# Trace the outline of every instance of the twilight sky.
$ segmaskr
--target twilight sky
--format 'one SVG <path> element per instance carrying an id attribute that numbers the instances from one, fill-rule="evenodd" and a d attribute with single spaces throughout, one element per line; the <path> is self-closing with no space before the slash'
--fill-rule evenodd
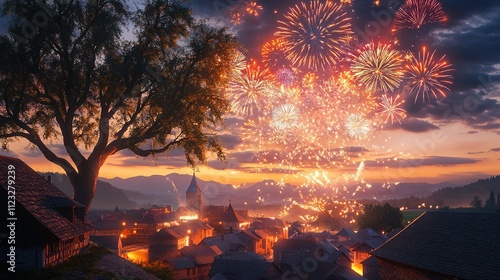
<path id="1" fill-rule="evenodd" d="M 499 174 L 500 162 L 500 2 L 495 0 L 463 1 L 441 0 L 442 8 L 447 17 L 447 22 L 425 24 L 417 29 L 402 29 L 392 33 L 394 13 L 403 0 L 380 1 L 378 8 L 370 0 L 352 0 L 353 4 L 342 7 L 350 19 L 351 29 L 355 35 L 349 53 L 353 53 L 369 40 L 375 43 L 392 44 L 392 48 L 399 51 L 409 51 L 416 55 L 423 46 L 436 51 L 436 58 L 445 55 L 445 60 L 452 65 L 453 82 L 445 97 L 433 98 L 428 102 L 414 101 L 415 97 L 405 80 L 394 90 L 387 94 L 405 101 L 401 107 L 407 111 L 407 117 L 400 122 L 381 124 L 376 114 L 372 115 L 370 131 L 362 137 L 351 137 L 345 123 L 354 112 L 347 113 L 330 105 L 315 107 L 316 103 L 306 106 L 303 99 L 283 98 L 267 111 L 228 115 L 226 121 L 227 129 L 221 129 L 219 133 L 227 150 L 227 162 L 210 161 L 207 166 L 200 166 L 198 176 L 203 179 L 235 184 L 271 179 L 300 184 L 347 184 L 352 181 L 362 186 L 374 182 L 432 182 L 453 181 L 464 182 Z M 293 0 L 274 0 L 256 1 L 262 8 L 257 16 L 243 12 L 247 1 L 225 0 L 190 0 L 196 17 L 208 18 L 220 25 L 224 25 L 238 36 L 247 61 L 265 68 L 261 53 L 264 44 L 277 37 L 275 33 L 291 7 L 300 2 Z M 167 157 L 161 157 L 156 160 L 137 158 L 127 151 L 123 151 L 108 160 L 101 170 L 101 177 L 127 177 L 144 175 L 193 172 L 186 165 L 181 151 L 170 151 Z M 22 141 L 3 154 L 19 157 L 38 171 L 62 171 L 42 158 L 39 150 L 30 151 Z M 297 105 L 293 129 L 286 131 L 276 129 L 277 108 L 285 104 Z M 231 24 L 229 13 L 242 10 L 242 24 Z M 296 82 L 307 72 L 288 65 Z M 337 69 L 333 73 L 321 71 L 318 75 L 339 77 Z M 327 117 L 313 117 L 327 107 Z M 323 98 L 319 89 L 314 89 L 315 98 Z M 51 146 L 56 150 L 63 150 L 63 146 L 56 143 Z M 5 31 L 6 22 L 1 21 L 0 28 Z M 292 91 L 292 86 L 286 87 L 280 91 Z M 307 95 L 301 85 L 301 97 Z M 264 119 L 269 122 L 264 125 L 259 122 Z M 380 99 L 381 92 L 373 94 Z"/>

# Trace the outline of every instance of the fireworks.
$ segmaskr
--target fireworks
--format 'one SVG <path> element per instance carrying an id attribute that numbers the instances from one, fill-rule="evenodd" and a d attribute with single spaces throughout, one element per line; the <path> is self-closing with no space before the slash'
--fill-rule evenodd
<path id="1" fill-rule="evenodd" d="M 262 6 L 259 5 L 255 2 L 249 2 L 246 6 L 246 11 L 249 15 L 258 16 L 260 11 L 263 9 Z"/>
<path id="2" fill-rule="evenodd" d="M 256 66 L 258 57 L 251 51 L 247 52 L 254 57 L 245 69 L 246 58 L 239 52 L 234 59 L 235 68 L 227 92 L 233 111 L 241 125 L 234 128 L 240 131 L 243 143 L 239 147 L 245 152 L 252 151 L 252 158 L 245 167 L 257 172 L 280 172 L 282 182 L 300 180 L 300 201 L 296 203 L 304 210 L 317 212 L 323 210 L 350 218 L 345 209 L 332 210 L 333 200 L 325 206 L 323 201 L 314 201 L 328 192 L 337 199 L 360 194 L 371 185 L 364 181 L 365 164 L 379 156 L 380 149 L 384 149 L 384 153 L 393 153 L 382 142 L 390 137 L 377 133 L 385 124 L 403 121 L 406 116 L 403 98 L 393 93 L 409 86 L 408 92 L 425 101 L 431 96 L 444 95 L 451 81 L 450 66 L 439 56 L 424 49 L 419 53 L 394 48 L 399 45 L 398 38 L 379 38 L 381 41 L 364 45 L 352 31 L 348 13 L 358 5 L 350 6 L 353 1 L 310 0 L 291 5 L 289 10 L 279 17 L 274 36 L 266 41 L 261 50 L 262 68 Z M 239 12 L 237 18 L 242 21 L 261 14 L 256 2 L 240 1 L 235 11 Z M 424 7 L 423 1 L 407 1 Z M 381 5 L 379 1 L 373 1 L 373 6 Z M 360 149 L 353 151 L 353 143 Z M 399 28 L 405 26 L 399 22 Z M 432 22 L 426 17 L 425 22 Z"/>
<path id="3" fill-rule="evenodd" d="M 300 119 L 299 111 L 298 111 L 297 107 L 291 104 L 284 104 L 275 109 L 272 114 L 272 119 L 271 126 L 280 131 L 286 131 L 295 127 L 296 127 Z"/>
<path id="4" fill-rule="evenodd" d="M 391 124 L 393 123 L 395 118 L 400 124 L 400 120 L 406 118 L 406 110 L 402 109 L 401 106 L 404 102 L 404 100 L 402 101 L 398 101 L 399 97 L 399 95 L 394 98 L 393 100 L 393 97 L 388 97 L 387 95 L 383 95 L 381 98 L 381 102 L 380 104 L 382 108 L 381 115 L 386 116 L 386 123 L 389 119 L 391 120 Z"/>
<path id="5" fill-rule="evenodd" d="M 244 143 L 249 143 L 256 146 L 251 148 L 261 148 L 264 143 L 265 136 L 268 131 L 268 127 L 263 119 L 260 117 L 256 120 L 250 119 L 245 122 L 242 127 L 242 138 L 244 141 Z"/>
<path id="6" fill-rule="evenodd" d="M 414 57 L 406 67 L 411 81 L 412 88 L 410 92 L 415 94 L 415 103 L 420 95 L 422 96 L 422 101 L 430 100 L 430 94 L 436 98 L 438 98 L 438 94 L 444 97 L 446 96 L 446 91 L 449 91 L 448 85 L 452 84 L 452 77 L 449 72 L 453 71 L 450 64 L 449 64 L 444 60 L 445 55 L 438 59 L 434 57 L 435 54 L 435 50 L 430 54 L 424 46 L 421 53 L 420 51 L 416 57 Z"/>
<path id="7" fill-rule="evenodd" d="M 235 54 L 235 55 L 233 58 L 233 69 L 232 73 L 234 76 L 241 75 L 246 68 L 246 58 L 244 54 L 239 51 L 238 50 Z"/>
<path id="8" fill-rule="evenodd" d="M 300 103 L 301 95 L 301 88 L 296 86 L 292 87 L 285 87 L 282 85 L 279 87 L 275 87 L 274 90 L 272 97 L 273 97 L 272 100 L 276 105 L 276 101 L 278 104 L 285 102 L 292 103 L 290 102 L 296 103 Z"/>
<path id="9" fill-rule="evenodd" d="M 245 15 L 258 16 L 260 12 L 263 8 L 255 2 L 247 2 L 239 0 L 235 3 L 228 9 L 229 15 L 231 22 L 235 25 L 243 24 Z"/>
<path id="10" fill-rule="evenodd" d="M 401 64 L 402 59 L 400 54 L 398 51 L 390 49 L 389 45 L 384 45 L 378 44 L 376 47 L 373 43 L 368 45 L 366 50 L 362 51 L 360 55 L 354 60 L 351 69 L 356 80 L 364 84 L 370 90 L 393 91 L 401 82 L 403 74 Z"/>
<path id="11" fill-rule="evenodd" d="M 348 135 L 353 138 L 359 139 L 363 139 L 367 137 L 367 136 L 370 131 L 370 122 L 363 117 L 363 116 L 357 114 L 353 114 L 348 117 L 348 118 L 345 125 L 347 129 Z"/>
<path id="12" fill-rule="evenodd" d="M 234 13 L 230 13 L 230 18 L 231 22 L 235 25 L 239 25 L 243 23 L 243 19 L 241 14 L 237 12 L 232 12 Z"/>
<path id="13" fill-rule="evenodd" d="M 346 37 L 352 34 L 350 19 L 342 9 L 342 5 L 329 1 L 323 4 L 318 0 L 312 0 L 308 5 L 302 2 L 300 6 L 296 5 L 284 16 L 284 20 L 278 21 L 279 25 L 276 35 L 285 41 L 285 53 L 287 57 L 292 63 L 294 67 L 302 67 L 313 70 L 325 70 L 335 65 L 343 53 L 342 45 L 347 43 Z"/>
<path id="14" fill-rule="evenodd" d="M 265 69 L 261 70 L 258 66 L 248 65 L 244 74 L 234 77 L 230 80 L 227 92 L 229 98 L 232 102 L 233 108 L 233 113 L 242 116 L 250 116 L 264 109 L 265 105 L 266 105 L 267 95 L 271 94 L 269 87 L 270 73 Z"/>
<path id="15" fill-rule="evenodd" d="M 400 7 L 396 13 L 394 20 L 394 26 L 393 31 L 403 28 L 419 28 L 423 25 L 427 23 L 440 22 L 445 22 L 447 18 L 442 8 L 440 3 L 436 0 L 406 0 L 404 4 L 400 6 Z"/>
<path id="16" fill-rule="evenodd" d="M 279 68 L 284 67 L 289 64 L 285 54 L 285 45 L 284 40 L 280 39 L 276 39 L 269 42 L 265 43 L 262 49 L 262 61 L 267 68 L 271 71 L 275 71 Z"/>
<path id="17" fill-rule="evenodd" d="M 295 76 L 295 75 L 292 70 L 291 70 L 287 68 L 280 68 L 276 73 L 276 75 L 277 81 L 286 86 L 290 86 L 294 82 Z"/>
<path id="18" fill-rule="evenodd" d="M 314 89 L 318 80 L 318 78 L 316 74 L 309 72 L 304 75 L 302 79 L 302 87 L 306 89 Z"/>

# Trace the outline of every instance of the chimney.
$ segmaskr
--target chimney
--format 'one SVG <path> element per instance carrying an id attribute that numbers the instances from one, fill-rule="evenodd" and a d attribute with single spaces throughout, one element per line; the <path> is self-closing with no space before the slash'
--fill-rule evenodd
<path id="1" fill-rule="evenodd" d="M 47 180 L 50 184 L 51 182 L 51 175 L 48 175 L 47 178 Z"/>

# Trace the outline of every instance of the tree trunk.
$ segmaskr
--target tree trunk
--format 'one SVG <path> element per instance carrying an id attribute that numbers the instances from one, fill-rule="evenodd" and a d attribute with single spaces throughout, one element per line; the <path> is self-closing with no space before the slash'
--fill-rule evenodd
<path id="1" fill-rule="evenodd" d="M 76 185 L 73 185 L 74 191 L 73 199 L 78 202 L 82 204 L 86 207 L 86 214 L 89 209 L 96 190 L 96 185 L 99 173 L 100 165 L 95 161 L 87 161 L 83 163 L 78 167 L 79 172 L 78 177 L 76 181 Z"/>

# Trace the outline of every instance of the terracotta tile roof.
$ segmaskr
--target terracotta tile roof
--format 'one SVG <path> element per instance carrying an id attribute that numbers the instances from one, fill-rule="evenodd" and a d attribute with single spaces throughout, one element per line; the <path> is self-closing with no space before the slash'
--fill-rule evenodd
<path id="1" fill-rule="evenodd" d="M 500 258 L 498 254 L 500 250 L 500 213 L 473 213 L 436 211 L 434 212 L 426 212 L 397 234 L 388 241 L 373 251 L 372 254 L 378 258 L 385 259 L 410 266 L 451 276 L 467 279 L 499 279 L 500 273 Z"/>
<path id="2" fill-rule="evenodd" d="M 63 192 L 32 169 L 22 161 L 15 158 L 0 156 L 0 186 L 7 191 L 8 187 L 8 166 L 12 164 L 15 168 L 16 205 L 20 205 L 24 208 L 37 220 L 53 234 L 62 241 L 90 231 L 92 227 L 91 223 L 86 220 L 79 219 L 75 214 L 73 222 L 67 219 L 57 208 L 71 207 L 80 208 L 84 206 L 66 196 Z"/>

